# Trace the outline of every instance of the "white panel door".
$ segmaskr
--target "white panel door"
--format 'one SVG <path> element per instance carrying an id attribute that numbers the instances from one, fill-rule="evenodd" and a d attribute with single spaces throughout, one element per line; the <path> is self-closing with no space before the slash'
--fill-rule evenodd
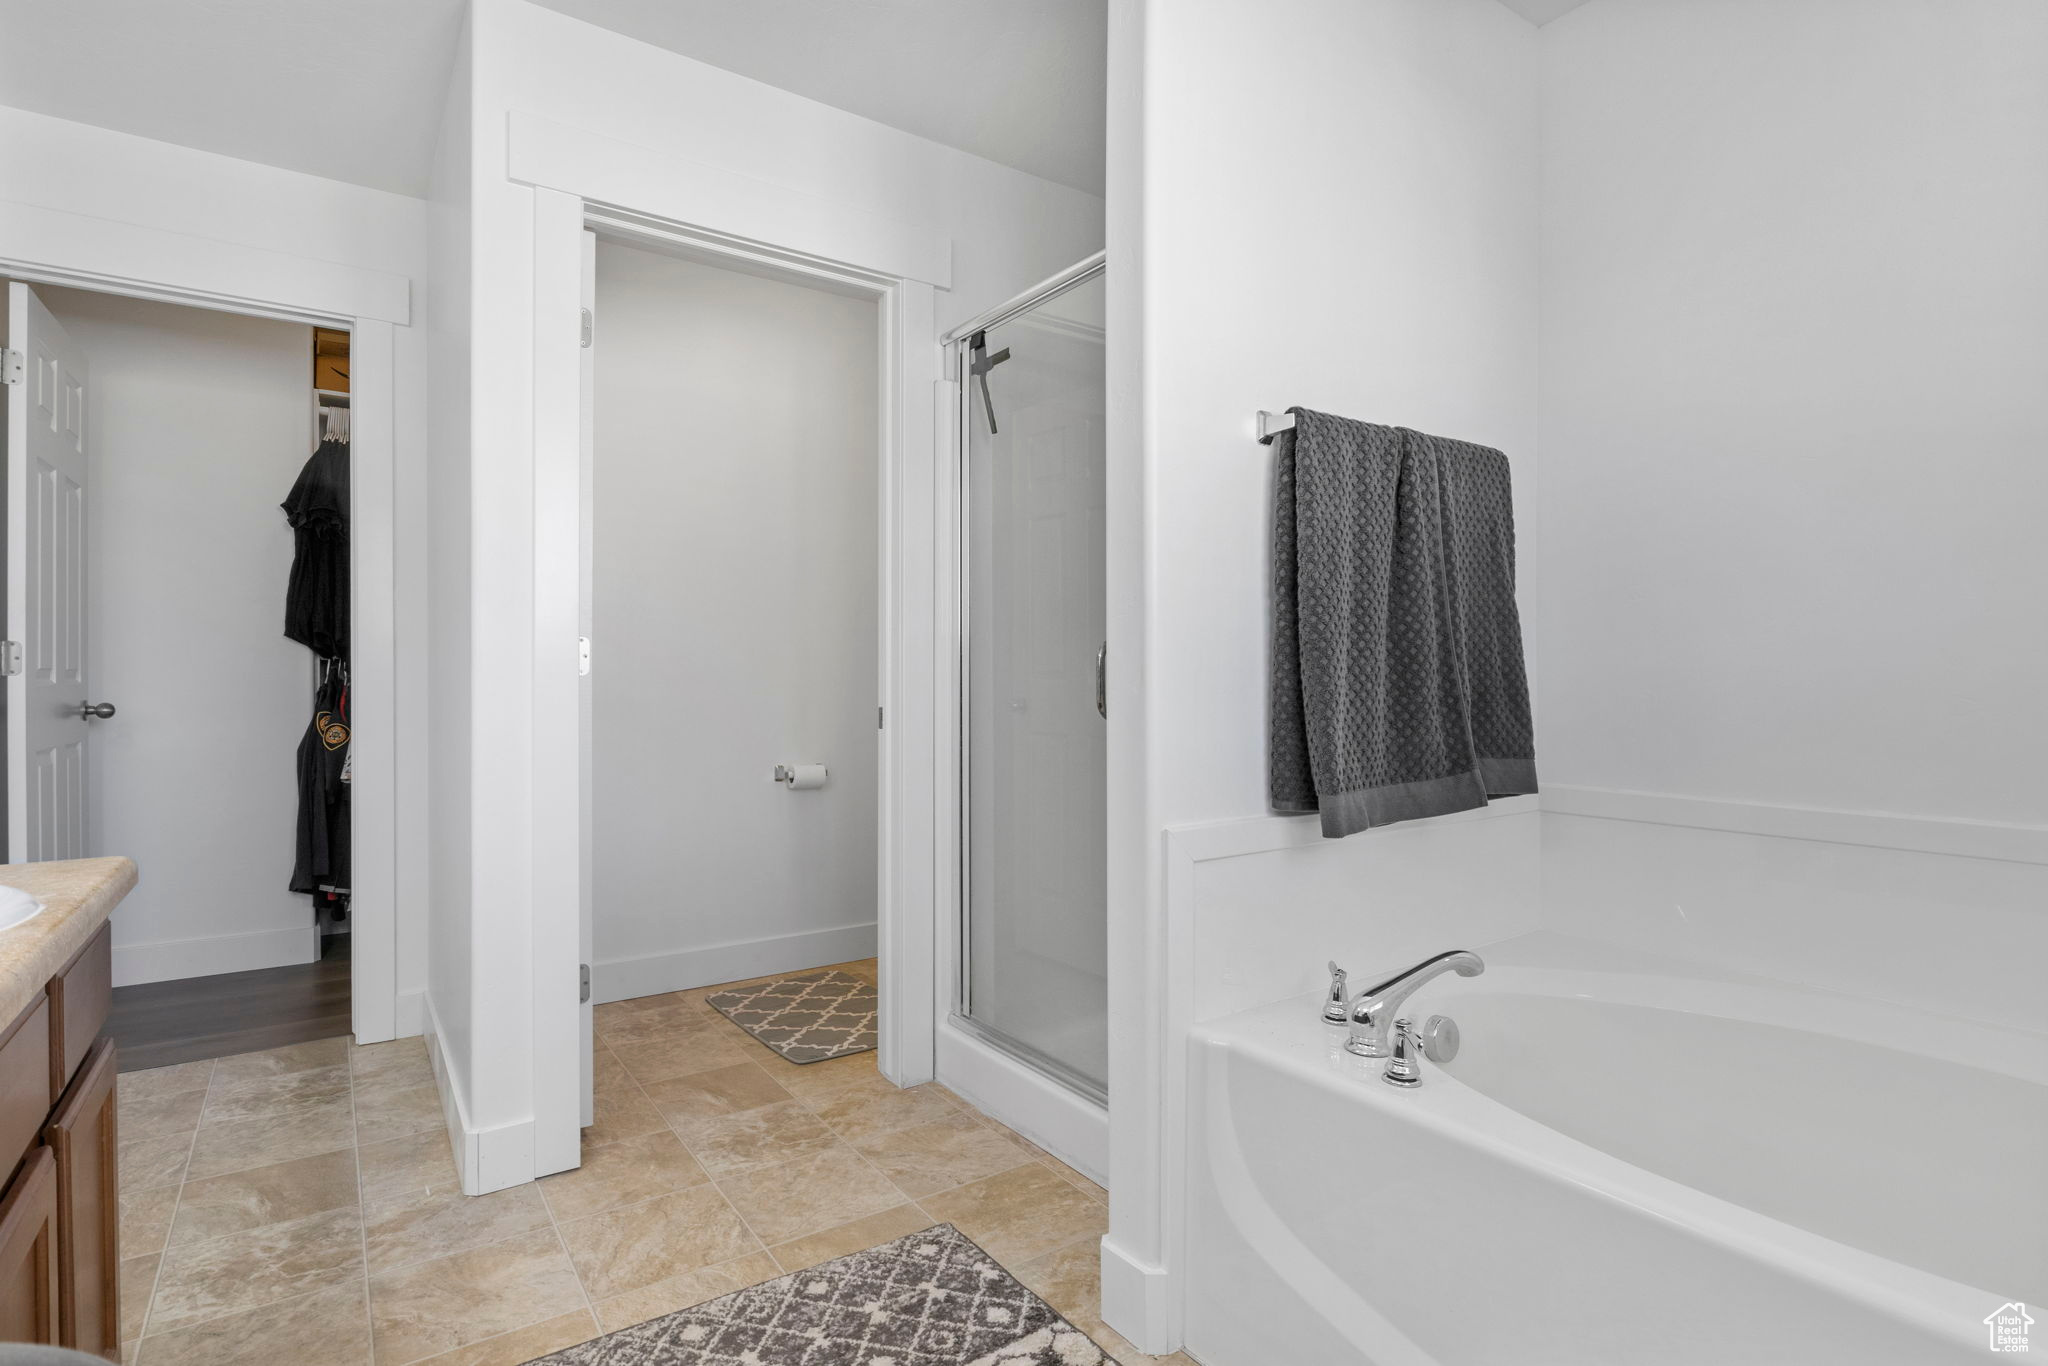
<path id="1" fill-rule="evenodd" d="M 7 431 L 7 639 L 20 643 L 21 670 L 8 677 L 8 859 L 19 862 L 84 857 L 88 852 L 85 746 L 89 727 L 86 718 L 84 549 L 88 368 L 84 357 L 27 284 L 10 284 L 8 347 L 23 354 L 22 381 L 9 392 Z"/>

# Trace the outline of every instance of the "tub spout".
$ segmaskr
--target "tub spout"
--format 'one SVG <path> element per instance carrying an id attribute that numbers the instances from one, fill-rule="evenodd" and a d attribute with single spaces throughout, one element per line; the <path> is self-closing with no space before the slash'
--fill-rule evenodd
<path id="1" fill-rule="evenodd" d="M 1471 977 L 1483 973 L 1485 964 L 1477 954 L 1466 950 L 1454 950 L 1437 955 L 1363 991 L 1352 1001 L 1346 1050 L 1361 1056 L 1379 1057 L 1388 1056 L 1390 1027 L 1401 1007 L 1416 990 L 1443 973 L 1455 971 L 1460 976 Z"/>

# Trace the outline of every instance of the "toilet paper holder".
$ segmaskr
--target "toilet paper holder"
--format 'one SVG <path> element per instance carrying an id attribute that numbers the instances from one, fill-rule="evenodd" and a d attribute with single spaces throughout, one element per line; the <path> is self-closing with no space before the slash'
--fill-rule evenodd
<path id="1" fill-rule="evenodd" d="M 815 779 L 804 784 L 805 788 L 823 785 L 829 775 L 829 770 L 823 765 L 808 765 L 776 764 L 773 770 L 773 781 L 795 789 L 798 783 L 801 769 L 809 769 L 815 771 Z"/>

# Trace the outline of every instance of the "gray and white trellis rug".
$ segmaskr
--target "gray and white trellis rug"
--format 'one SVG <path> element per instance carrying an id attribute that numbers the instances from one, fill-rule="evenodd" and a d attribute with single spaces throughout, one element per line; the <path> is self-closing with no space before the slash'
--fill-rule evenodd
<path id="1" fill-rule="evenodd" d="M 541 1357 L 534 1366 L 1117 1366 L 1100 1348 L 948 1223 Z"/>
<path id="2" fill-rule="evenodd" d="M 811 1063 L 871 1050 L 877 1046 L 877 992 L 873 984 L 847 973 L 831 970 L 778 978 L 708 996 L 708 1003 L 769 1048 L 793 1063 Z"/>

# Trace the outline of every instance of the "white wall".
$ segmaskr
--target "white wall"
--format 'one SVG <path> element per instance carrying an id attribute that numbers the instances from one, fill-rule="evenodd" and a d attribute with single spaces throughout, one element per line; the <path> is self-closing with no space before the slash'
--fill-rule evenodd
<path id="1" fill-rule="evenodd" d="M 280 507 L 311 450 L 311 330 L 306 326 L 40 285 L 37 290 L 92 366 L 87 543 L 88 668 L 93 698 L 116 703 L 115 719 L 93 723 L 88 752 L 93 853 L 121 853 L 135 859 L 144 877 L 114 918 L 116 985 L 311 961 L 316 952 L 311 898 L 286 890 L 294 861 L 297 794 L 294 757 L 311 715 L 312 655 L 282 634 L 284 594 L 293 558 L 293 537 Z"/>
<path id="2" fill-rule="evenodd" d="M 22 244 L 87 239 L 96 251 L 150 243 L 121 263 L 146 278 L 158 271 L 199 282 L 233 271 L 248 279 L 251 261 L 267 261 L 267 282 L 288 291 L 338 272 L 352 280 L 379 277 L 403 303 L 406 283 L 425 275 L 425 207 L 416 200 L 0 106 L 0 254 L 17 254 Z M 428 386 L 420 326 L 394 328 L 397 378 L 395 429 L 397 700 L 397 981 L 400 1028 L 407 1027 L 406 1002 L 419 1000 L 426 982 L 426 829 L 424 743 L 425 732 L 426 538 L 415 514 L 423 508 L 430 455 L 425 423 Z"/>
<path id="3" fill-rule="evenodd" d="M 2035 772 L 2048 740 L 2038 681 L 2048 666 L 2039 521 L 2048 503 L 2048 139 L 2048 8 L 2022 0 L 1598 1 L 1544 29 L 1543 424 L 1544 918 L 1547 927 L 1944 1014 L 2043 1029 L 2038 967 L 2048 950 L 2048 801 Z"/>
<path id="4" fill-rule="evenodd" d="M 1536 168 L 1534 30 L 1490 0 L 1295 0 L 1259 6 L 1158 6 L 1150 13 L 1148 97 L 1158 133 L 1146 141 L 1145 308 L 1149 483 L 1154 521 L 1147 727 L 1163 742 L 1154 768 L 1160 825 L 1260 814 L 1266 809 L 1265 701 L 1268 658 L 1271 451 L 1250 440 L 1253 412 L 1296 404 L 1493 444 L 1509 454 L 1518 483 L 1525 565 L 1531 567 L 1536 436 Z M 1285 80 L 1244 80 L 1248 52 L 1287 53 Z"/>
<path id="5" fill-rule="evenodd" d="M 599 1002 L 863 957 L 875 952 L 879 432 L 876 302 L 603 242 L 598 246 L 596 326 L 593 735 L 594 993 Z M 826 762 L 828 786 L 796 793 L 768 780 L 776 762 Z"/>
<path id="6" fill-rule="evenodd" d="M 444 1101 L 461 1115 L 466 1111 L 472 1016 L 471 724 L 470 531 L 471 302 L 473 285 L 470 248 L 472 81 L 472 36 L 465 20 L 438 129 L 427 214 L 428 275 L 424 346 L 432 378 L 429 417 L 433 447 L 428 493 L 430 636 L 429 709 L 436 722 L 426 734 L 431 842 L 427 871 L 430 945 L 424 1022 L 442 1067 Z"/>
<path id="7" fill-rule="evenodd" d="M 449 451 L 468 451 L 468 679 L 464 697 L 436 708 L 447 724 L 467 724 L 470 746 L 466 903 L 491 910 L 437 938 L 435 1006 L 457 1083 L 462 1122 L 512 1170 L 532 1151 L 534 974 L 554 968 L 532 962 L 533 548 L 534 189 L 508 179 L 508 124 L 515 114 L 545 118 L 655 158 L 685 191 L 704 178 L 721 186 L 755 184 L 769 197 L 793 191 L 815 204 L 821 218 L 915 219 L 952 239 L 951 290 L 939 309 L 942 327 L 988 306 L 1100 247 L 1101 201 L 516 0 L 479 0 L 473 9 L 467 159 L 469 373 L 439 370 L 436 378 L 468 391 L 467 443 L 451 422 Z M 453 1022 L 457 978 L 473 985 L 462 1023 Z M 451 187 L 445 196 L 454 222 L 463 194 Z"/>
<path id="8" fill-rule="evenodd" d="M 1505 449 L 1517 475 L 1524 604 L 1534 604 L 1537 290 L 1536 31 L 1492 0 L 1293 0 L 1257 5 L 1112 4 L 1110 199 L 1110 504 L 1111 759 L 1112 1232 L 1105 1250 L 1104 1310 L 1110 1322 L 1148 1351 L 1175 1345 L 1169 1269 L 1180 1197 L 1171 1188 L 1182 1137 L 1170 1087 L 1181 1061 L 1169 994 L 1204 991 L 1194 959 L 1168 957 L 1176 926 L 1161 832 L 1264 814 L 1271 454 L 1252 440 L 1253 412 L 1298 404 L 1457 436 Z M 1395 941 L 1375 935 L 1374 879 L 1402 847 L 1391 837 L 1264 854 L 1202 930 L 1232 935 L 1215 917 L 1251 917 L 1263 952 L 1297 963 L 1306 981 L 1335 950 L 1330 921 L 1347 921 L 1353 953 L 1378 962 Z M 1478 845 L 1400 883 L 1410 901 L 1460 904 L 1459 857 L 1488 857 Z M 1319 913 L 1294 904 L 1299 875 L 1341 901 Z M 1448 914 L 1437 930 L 1447 939 L 1463 928 Z M 1484 822 L 1448 832 L 1477 839 Z"/>
<path id="9" fill-rule="evenodd" d="M 2048 738 L 2039 680 L 2048 673 L 2039 524 L 2048 496 L 2048 94 L 2048 8 L 2028 0 L 1667 0 L 1599 0 L 1544 29 L 1542 709 L 1538 742 L 1547 782 L 1792 805 L 1996 821 L 2048 822 L 2048 793 L 2037 772 Z"/>

